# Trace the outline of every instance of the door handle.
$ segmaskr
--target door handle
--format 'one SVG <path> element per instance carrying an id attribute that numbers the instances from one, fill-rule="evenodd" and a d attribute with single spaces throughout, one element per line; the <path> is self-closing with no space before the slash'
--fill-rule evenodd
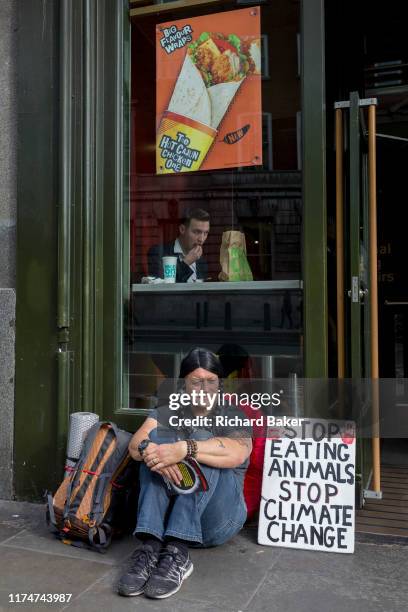
<path id="1" fill-rule="evenodd" d="M 365 298 L 368 294 L 369 292 L 367 288 L 362 288 L 360 287 L 357 291 L 357 287 L 353 286 L 353 289 L 349 289 L 347 293 L 349 298 L 352 298 L 352 301 L 356 303 L 357 302 L 363 302 Z M 357 277 L 353 277 L 353 279 L 355 278 Z"/>

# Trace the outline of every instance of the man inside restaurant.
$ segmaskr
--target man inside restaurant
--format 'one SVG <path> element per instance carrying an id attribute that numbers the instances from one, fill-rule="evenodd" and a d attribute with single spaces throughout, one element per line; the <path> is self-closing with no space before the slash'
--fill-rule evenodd
<path id="1" fill-rule="evenodd" d="M 208 266 L 203 257 L 203 246 L 208 236 L 210 228 L 210 217 L 207 211 L 198 208 L 186 211 L 179 227 L 179 234 L 175 241 L 165 244 L 152 246 L 149 250 L 148 255 L 148 272 L 149 276 L 160 277 L 163 275 L 162 263 L 162 257 L 167 256 L 174 256 L 178 257 L 176 275 L 176 282 L 180 283 L 189 282 L 193 282 L 206 279 L 208 275 Z"/>

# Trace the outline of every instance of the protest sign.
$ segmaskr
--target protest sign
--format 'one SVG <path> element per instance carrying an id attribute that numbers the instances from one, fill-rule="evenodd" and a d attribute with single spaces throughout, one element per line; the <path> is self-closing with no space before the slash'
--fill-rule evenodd
<path id="1" fill-rule="evenodd" d="M 310 419 L 302 419 L 302 424 L 297 427 L 283 427 L 269 431 L 265 447 L 262 495 L 259 519 L 258 543 L 268 545 L 347 553 L 354 553 L 355 462 L 355 426 L 353 422 Z"/>

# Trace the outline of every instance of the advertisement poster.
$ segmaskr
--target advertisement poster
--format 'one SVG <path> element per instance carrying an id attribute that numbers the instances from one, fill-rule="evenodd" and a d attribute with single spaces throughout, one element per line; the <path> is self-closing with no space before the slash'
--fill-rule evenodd
<path id="1" fill-rule="evenodd" d="M 321 419 L 303 419 L 300 427 L 283 427 L 266 441 L 262 489 L 262 497 L 259 518 L 258 543 L 265 545 L 287 547 L 343 553 L 353 553 L 355 536 L 355 424 L 350 421 L 330 421 Z"/>
<path id="2" fill-rule="evenodd" d="M 156 172 L 159 174 L 262 165 L 261 55 L 260 7 L 242 9 L 158 24 L 156 28 L 156 122 L 157 126 L 156 149 Z"/>

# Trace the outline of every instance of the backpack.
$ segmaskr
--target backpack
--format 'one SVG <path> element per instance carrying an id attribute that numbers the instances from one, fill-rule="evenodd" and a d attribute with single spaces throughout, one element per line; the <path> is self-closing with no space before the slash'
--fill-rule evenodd
<path id="1" fill-rule="evenodd" d="M 47 509 L 46 514 L 47 522 L 55 528 L 57 537 L 67 544 L 94 549 L 104 553 L 111 541 L 112 536 L 133 530 L 136 522 L 138 489 L 138 472 L 139 464 L 130 457 L 128 447 L 132 434 L 119 429 L 111 422 L 98 422 L 90 428 L 85 438 L 79 459 L 69 475 L 65 477 L 54 496 L 47 494 Z"/>

